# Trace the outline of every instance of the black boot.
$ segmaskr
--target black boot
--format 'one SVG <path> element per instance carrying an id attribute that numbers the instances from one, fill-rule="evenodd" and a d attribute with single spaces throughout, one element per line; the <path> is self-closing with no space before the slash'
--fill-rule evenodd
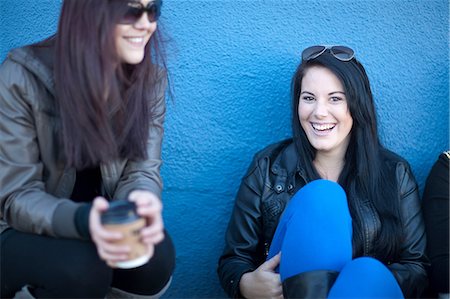
<path id="1" fill-rule="evenodd" d="M 340 272 L 325 270 L 317 270 L 315 271 L 310 271 L 301 273 L 291 277 L 285 280 L 282 284 L 283 288 L 283 292 L 284 298 L 301 298 L 310 299 L 327 298 L 328 293 L 335 281 L 339 273 Z"/>

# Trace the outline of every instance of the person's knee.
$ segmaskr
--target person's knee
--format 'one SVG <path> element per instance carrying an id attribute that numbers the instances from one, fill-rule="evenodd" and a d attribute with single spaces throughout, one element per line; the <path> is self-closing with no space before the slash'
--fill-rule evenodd
<path id="1" fill-rule="evenodd" d="M 281 247 L 282 255 L 280 269 L 283 277 L 288 277 L 299 273 L 316 270 L 327 270 L 340 271 L 352 258 L 352 222 L 345 193 L 341 186 L 334 182 L 326 180 L 316 180 L 304 186 L 295 196 L 295 210 L 291 213 Z M 289 205 L 286 210 L 293 207 Z"/>
<path id="2" fill-rule="evenodd" d="M 142 299 L 157 299 L 164 295 L 167 290 L 172 282 L 171 276 L 169 280 L 158 292 L 146 295 L 144 295 L 133 293 L 116 288 L 111 288 L 108 292 L 106 296 L 106 299 L 125 299 L 129 298 Z"/>
<path id="3" fill-rule="evenodd" d="M 403 298 L 402 292 L 395 278 L 390 270 L 386 266 L 376 259 L 369 257 L 362 257 L 354 259 L 343 268 L 329 294 L 328 298 Z"/>
<path id="4" fill-rule="evenodd" d="M 161 243 L 156 246 L 155 254 L 156 256 L 155 261 L 158 260 L 159 262 L 158 266 L 161 268 L 163 274 L 166 278 L 166 282 L 170 279 L 173 273 L 175 266 L 175 247 L 173 242 L 169 234 L 165 230 L 165 239 Z"/>
<path id="5" fill-rule="evenodd" d="M 104 298 L 110 287 L 111 281 L 112 279 L 111 270 L 106 267 L 98 268 L 90 267 L 81 272 L 75 271 L 71 271 L 69 270 L 64 273 L 61 273 L 61 277 L 57 284 L 57 286 L 53 292 L 57 293 L 58 297 L 71 298 Z"/>
<path id="6" fill-rule="evenodd" d="M 118 269 L 114 270 L 114 278 L 112 284 L 113 287 L 119 290 L 133 294 L 140 294 L 144 296 L 151 296 L 160 293 L 168 284 L 174 271 L 175 263 L 175 251 L 173 243 L 166 231 L 165 239 L 160 243 L 156 245 L 154 254 L 148 263 L 140 267 L 132 269 Z"/>
<path id="7" fill-rule="evenodd" d="M 164 293 L 170 284 L 173 273 L 175 266 L 175 248 L 172 240 L 169 235 L 165 231 L 165 239 L 159 244 L 155 248 L 155 253 L 154 255 L 148 264 L 147 269 L 147 275 L 152 278 L 152 283 L 148 283 L 149 289 L 146 294 L 156 295 Z"/>
<path id="8" fill-rule="evenodd" d="M 327 206 L 347 207 L 347 199 L 346 194 L 343 188 L 337 183 L 329 180 L 320 179 L 311 182 L 306 185 L 300 190 L 303 194 L 302 195 L 303 200 L 311 202 L 311 204 L 316 204 L 320 206 L 326 205 Z"/>
<path id="9" fill-rule="evenodd" d="M 344 270 L 346 271 L 350 271 L 353 273 L 366 273 L 364 274 L 370 273 L 377 276 L 382 276 L 388 274 L 390 274 L 390 272 L 386 267 L 386 266 L 376 259 L 371 257 L 360 257 L 353 260 L 349 263 L 346 266 Z"/>
<path id="10" fill-rule="evenodd" d="M 320 216 L 326 219 L 328 217 L 336 217 L 333 215 L 338 215 L 343 218 L 351 219 L 346 194 L 342 187 L 338 183 L 323 179 L 319 179 L 311 182 L 302 187 L 292 198 L 287 206 L 286 211 L 291 210 L 296 213 L 300 210 L 306 213 Z"/>
<path id="11" fill-rule="evenodd" d="M 48 292 L 52 297 L 65 298 L 104 298 L 112 282 L 112 269 L 107 266 L 105 262 L 101 260 L 98 256 L 94 246 L 78 246 L 76 253 L 72 256 L 67 258 L 67 266 L 61 265 L 54 271 L 52 280 L 54 283 L 46 288 L 45 292 Z"/>

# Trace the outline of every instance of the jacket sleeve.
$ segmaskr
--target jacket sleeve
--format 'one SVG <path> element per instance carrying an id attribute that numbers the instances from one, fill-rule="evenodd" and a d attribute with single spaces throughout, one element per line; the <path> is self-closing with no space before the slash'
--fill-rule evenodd
<path id="1" fill-rule="evenodd" d="M 404 240 L 403 240 L 399 262 L 390 264 L 389 267 L 396 278 L 403 292 L 405 298 L 412 298 L 419 297 L 427 286 L 427 277 L 425 268 L 428 264 L 428 260 L 425 255 L 426 241 L 425 229 L 421 207 L 418 187 L 409 167 L 405 162 L 400 162 L 397 166 L 397 178 L 399 178 L 400 205 L 400 209 L 403 227 Z"/>
<path id="2" fill-rule="evenodd" d="M 261 167 L 255 157 L 245 177 L 243 178 L 237 195 L 232 213 L 225 236 L 225 247 L 222 255 L 219 260 L 218 267 L 218 271 L 219 279 L 223 288 L 230 297 L 234 298 L 243 297 L 240 293 L 239 286 L 240 280 L 243 274 L 253 271 L 264 261 L 264 251 L 263 247 L 261 210 L 260 205 L 260 200 L 263 189 L 263 176 L 261 173 Z"/>
<path id="3" fill-rule="evenodd" d="M 152 192 L 161 199 L 163 185 L 160 173 L 160 168 L 162 163 L 161 156 L 161 152 L 162 140 L 164 132 L 163 126 L 166 110 L 165 93 L 167 85 L 167 75 L 166 71 L 160 69 L 158 73 L 158 80 L 155 86 L 155 91 L 156 101 L 154 101 L 151 111 L 152 118 L 149 128 L 149 136 L 147 142 L 147 159 L 143 161 L 136 161 L 128 160 L 114 194 L 114 198 L 127 198 L 130 192 L 134 190 L 146 190 Z"/>
<path id="4" fill-rule="evenodd" d="M 0 66 L 0 218 L 14 228 L 24 232 L 65 237 L 80 237 L 73 222 L 75 211 L 79 205 L 67 199 L 57 198 L 46 192 L 43 178 L 44 174 L 44 167 L 40 157 L 39 138 L 36 128 L 36 105 L 32 104 L 37 102 L 35 97 L 49 95 L 43 86 L 36 81 L 35 77 L 20 65 L 8 59 Z M 65 235 L 59 235 L 54 228 L 61 224 L 59 220 L 63 221 L 65 226 Z"/>
<path id="5" fill-rule="evenodd" d="M 425 187 L 424 192 L 422 205 L 424 210 L 424 217 L 426 226 L 427 242 L 427 252 L 430 259 L 431 265 L 429 272 L 430 285 L 435 292 L 442 293 L 449 293 L 449 185 L 449 173 L 450 157 L 443 153 L 435 163 L 432 168 L 428 176 Z"/>

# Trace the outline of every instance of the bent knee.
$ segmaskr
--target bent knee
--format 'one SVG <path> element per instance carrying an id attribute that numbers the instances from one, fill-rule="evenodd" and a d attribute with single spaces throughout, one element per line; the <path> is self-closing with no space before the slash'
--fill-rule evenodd
<path id="1" fill-rule="evenodd" d="M 95 246 L 79 246 L 78 249 L 77 254 L 71 257 L 68 257 L 68 263 L 67 265 L 59 265 L 54 274 L 53 280 L 56 283 L 50 287 L 49 292 L 60 298 L 104 298 L 112 282 L 112 269 L 106 265 L 106 263 L 99 258 L 95 248 Z"/>
<path id="2" fill-rule="evenodd" d="M 111 288 L 106 295 L 105 299 L 124 299 L 128 298 L 145 299 L 157 299 L 164 295 L 165 293 L 168 289 L 172 281 L 172 277 L 170 277 L 169 281 L 158 291 L 156 293 L 152 294 L 145 295 L 128 292 L 117 288 Z"/>

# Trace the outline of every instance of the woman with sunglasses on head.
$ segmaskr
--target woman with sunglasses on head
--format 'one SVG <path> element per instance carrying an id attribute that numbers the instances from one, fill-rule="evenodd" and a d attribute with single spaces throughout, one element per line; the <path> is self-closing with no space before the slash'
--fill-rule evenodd
<path id="1" fill-rule="evenodd" d="M 0 68 L 0 195 L 1 298 L 10 298 L 155 298 L 161 296 L 170 284 L 175 262 L 174 246 L 163 225 L 161 200 L 162 184 L 160 174 L 162 137 L 167 79 L 158 22 L 162 1 L 88 0 L 64 0 L 57 33 L 52 37 L 39 43 L 11 51 Z M 112 201 L 120 199 L 131 202 L 145 227 L 134 233 L 143 250 L 143 259 L 131 269 L 118 268 L 119 264 L 129 260 L 130 246 L 117 244 L 124 238 L 124 234 L 107 230 L 100 220 Z"/>
<path id="2" fill-rule="evenodd" d="M 293 138 L 269 146 L 256 154 L 240 186 L 226 234 L 224 251 L 219 260 L 218 273 L 223 287 L 230 297 L 263 298 L 407 298 L 420 296 L 426 284 L 425 230 L 420 207 L 418 188 L 407 161 L 383 147 L 379 142 L 375 108 L 368 78 L 363 67 L 354 56 L 353 50 L 343 46 L 314 46 L 303 50 L 302 61 L 292 78 Z"/>

